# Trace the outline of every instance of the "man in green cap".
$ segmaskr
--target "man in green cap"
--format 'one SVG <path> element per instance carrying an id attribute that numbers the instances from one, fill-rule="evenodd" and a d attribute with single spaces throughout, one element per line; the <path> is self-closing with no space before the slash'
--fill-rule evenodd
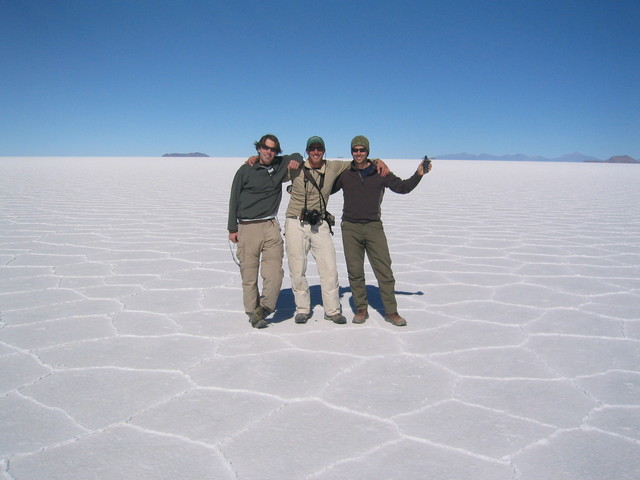
<path id="1" fill-rule="evenodd" d="M 329 161 L 324 158 L 326 149 L 324 140 L 318 136 L 313 136 L 308 139 L 306 146 L 307 158 L 301 169 L 289 171 L 292 182 L 290 190 L 291 196 L 286 213 L 285 232 L 285 244 L 296 308 L 295 323 L 306 323 L 312 315 L 309 286 L 306 278 L 307 258 L 310 251 L 313 255 L 320 278 L 324 318 L 338 324 L 345 324 L 346 320 L 342 313 L 339 295 L 339 286 L 334 245 L 332 239 L 332 220 L 328 218 L 327 203 L 336 178 L 350 167 L 351 161 Z M 376 165 L 386 174 L 386 165 L 381 161 Z"/>
<path id="2" fill-rule="evenodd" d="M 391 260 L 386 237 L 381 220 L 381 204 L 386 187 L 397 193 L 406 194 L 413 190 L 426 172 L 422 162 L 413 176 L 404 181 L 392 173 L 382 178 L 368 159 L 370 146 L 368 138 L 358 134 L 351 142 L 352 161 L 349 169 L 345 170 L 336 180 L 332 193 L 342 189 L 344 197 L 343 212 L 341 227 L 344 251 L 350 286 L 356 310 L 352 323 L 364 323 L 368 317 L 368 304 L 365 281 L 364 262 L 365 251 L 377 279 L 381 297 L 385 310 L 385 320 L 397 326 L 406 326 L 406 320 L 398 314 L 397 304 L 395 296 L 395 280 L 391 266 Z"/>

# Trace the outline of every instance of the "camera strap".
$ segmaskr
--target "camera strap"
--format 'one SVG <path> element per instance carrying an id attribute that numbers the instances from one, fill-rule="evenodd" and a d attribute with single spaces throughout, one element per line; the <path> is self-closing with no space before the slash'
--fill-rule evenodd
<path id="1" fill-rule="evenodd" d="M 320 177 L 320 184 L 317 183 L 311 174 L 309 168 L 303 165 L 303 171 L 305 176 L 304 180 L 305 184 L 305 203 L 304 208 L 307 209 L 307 192 L 306 183 L 309 182 L 317 189 L 320 197 L 320 202 L 322 218 L 324 220 L 327 213 L 326 202 L 322 193 L 322 188 L 324 185 L 325 176 L 324 173 L 319 173 Z M 327 222 L 330 232 L 333 236 L 332 226 Z"/>
<path id="2" fill-rule="evenodd" d="M 320 186 L 318 184 L 310 173 L 310 169 L 307 167 L 303 167 L 303 171 L 305 176 L 304 183 L 305 181 L 305 209 L 307 206 L 307 192 L 306 183 L 309 182 L 318 190 L 320 198 L 322 214 L 326 209 L 326 203 L 323 196 L 322 192 L 322 188 L 324 185 L 324 180 L 325 178 L 323 173 L 319 173 L 320 177 Z"/>

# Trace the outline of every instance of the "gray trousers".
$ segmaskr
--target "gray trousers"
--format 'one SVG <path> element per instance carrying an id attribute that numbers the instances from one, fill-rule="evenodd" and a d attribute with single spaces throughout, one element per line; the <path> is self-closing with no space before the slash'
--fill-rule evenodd
<path id="1" fill-rule="evenodd" d="M 354 223 L 342 220 L 341 226 L 344 251 L 348 273 L 348 277 L 354 303 L 356 308 L 364 308 L 368 306 L 364 265 L 365 252 L 377 279 L 382 301 L 387 314 L 397 312 L 397 304 L 395 296 L 395 279 L 391 267 L 392 263 L 382 222 Z"/>
<path id="2" fill-rule="evenodd" d="M 244 223 L 242 221 L 238 226 L 238 245 L 237 254 L 240 265 L 240 270 L 242 281 L 244 310 L 248 313 L 254 310 L 261 305 L 274 312 L 284 276 L 282 265 L 284 253 L 284 249 L 280 226 L 277 219 Z M 258 279 L 259 272 L 262 278 L 262 295 L 259 294 Z"/>

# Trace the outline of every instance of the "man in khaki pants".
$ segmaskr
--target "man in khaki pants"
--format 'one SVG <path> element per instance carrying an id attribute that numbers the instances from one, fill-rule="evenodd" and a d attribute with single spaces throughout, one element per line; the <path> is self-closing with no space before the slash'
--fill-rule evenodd
<path id="1" fill-rule="evenodd" d="M 230 241 L 239 245 L 237 251 L 242 281 L 244 308 L 254 328 L 265 328 L 268 324 L 265 317 L 274 312 L 284 275 L 282 267 L 284 250 L 280 227 L 277 216 L 282 194 L 282 182 L 289 180 L 289 168 L 299 168 L 302 157 L 299 153 L 282 157 L 277 155 L 281 153 L 280 141 L 274 135 L 266 134 L 255 145 L 259 158 L 253 165 L 243 164 L 238 170 L 234 178 L 231 190 L 229 206 L 228 227 Z M 258 273 L 262 276 L 262 295 L 260 295 L 258 284 Z"/>
<path id="2" fill-rule="evenodd" d="M 295 323 L 305 324 L 312 315 L 309 285 L 306 277 L 307 259 L 310 251 L 315 260 L 320 279 L 324 318 L 337 324 L 346 324 L 346 319 L 342 314 L 335 250 L 332 238 L 333 233 L 327 217 L 327 204 L 335 179 L 352 164 L 348 161 L 329 161 L 324 158 L 326 149 L 324 140 L 318 136 L 312 136 L 307 141 L 306 148 L 307 158 L 301 169 L 291 170 L 291 195 L 286 214 L 285 232 L 287 257 L 296 307 Z M 372 160 L 385 176 L 389 170 L 382 160 Z"/>

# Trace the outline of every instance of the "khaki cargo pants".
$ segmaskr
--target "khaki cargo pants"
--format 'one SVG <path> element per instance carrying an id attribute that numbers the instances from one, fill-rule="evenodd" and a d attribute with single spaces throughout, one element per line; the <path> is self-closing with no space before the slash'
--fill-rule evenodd
<path id="1" fill-rule="evenodd" d="M 240 265 L 243 293 L 243 301 L 245 312 L 251 312 L 261 305 L 267 308 L 271 311 L 275 310 L 284 275 L 282 266 L 283 262 L 284 248 L 279 221 L 275 218 L 269 220 L 247 221 L 240 221 L 238 227 L 238 245 L 237 254 Z M 262 295 L 260 295 L 258 281 L 259 273 L 262 278 Z"/>

